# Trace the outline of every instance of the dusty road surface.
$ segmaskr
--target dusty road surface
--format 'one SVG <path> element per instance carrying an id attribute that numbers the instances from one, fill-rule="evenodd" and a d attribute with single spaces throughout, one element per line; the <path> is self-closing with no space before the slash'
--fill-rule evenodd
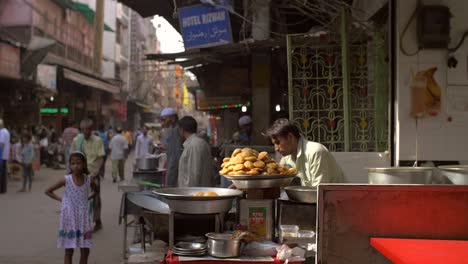
<path id="1" fill-rule="evenodd" d="M 22 183 L 18 181 L 9 181 L 7 194 L 0 194 L 0 264 L 48 264 L 63 263 L 64 250 L 56 248 L 60 209 L 60 203 L 47 197 L 44 192 L 49 186 L 65 175 L 65 169 L 55 170 L 42 167 L 35 175 L 31 192 L 23 193 L 17 193 Z M 89 263 L 122 263 L 122 226 L 118 226 L 118 217 L 122 192 L 117 191 L 117 183 L 112 182 L 110 167 L 112 163 L 108 160 L 106 174 L 101 186 L 103 204 L 102 215 L 104 228 L 93 235 L 94 246 L 91 250 Z M 126 163 L 126 178 L 131 177 L 131 158 Z M 79 252 L 75 251 L 74 262 L 78 263 Z"/>

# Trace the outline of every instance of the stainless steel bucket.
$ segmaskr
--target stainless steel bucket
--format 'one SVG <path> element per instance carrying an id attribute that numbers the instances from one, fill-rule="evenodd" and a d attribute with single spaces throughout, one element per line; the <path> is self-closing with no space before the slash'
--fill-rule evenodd
<path id="1" fill-rule="evenodd" d="M 220 258 L 228 258 L 237 257 L 240 255 L 241 239 L 233 239 L 231 234 L 211 233 L 205 234 L 208 238 L 207 242 L 208 252 L 209 255 Z"/>

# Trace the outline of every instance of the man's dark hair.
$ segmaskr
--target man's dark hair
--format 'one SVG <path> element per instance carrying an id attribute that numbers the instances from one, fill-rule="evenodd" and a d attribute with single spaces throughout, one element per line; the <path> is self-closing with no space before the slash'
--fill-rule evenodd
<path id="1" fill-rule="evenodd" d="M 291 122 L 288 119 L 282 118 L 275 121 L 272 126 L 263 133 L 263 135 L 270 138 L 285 137 L 290 133 L 297 138 L 298 138 L 300 137 L 300 133 L 298 128 Z"/>
<path id="2" fill-rule="evenodd" d="M 179 120 L 178 123 L 179 127 L 183 129 L 185 131 L 191 133 L 196 133 L 197 129 L 197 123 L 195 119 L 191 116 L 185 116 Z"/>
<path id="3" fill-rule="evenodd" d="M 122 129 L 123 131 L 122 127 L 117 127 L 116 130 L 117 133 L 122 133 Z"/>

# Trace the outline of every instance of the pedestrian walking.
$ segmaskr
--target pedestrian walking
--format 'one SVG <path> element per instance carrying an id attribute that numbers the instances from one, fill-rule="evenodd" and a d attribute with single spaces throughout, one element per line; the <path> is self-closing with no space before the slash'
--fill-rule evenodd
<path id="1" fill-rule="evenodd" d="M 124 175 L 125 157 L 128 150 L 128 142 L 122 134 L 122 128 L 117 127 L 116 132 L 117 133 L 111 140 L 109 146 L 111 154 L 112 166 L 112 175 L 114 184 L 117 180 L 117 175 L 119 175 L 120 181 L 124 181 Z"/>
<path id="2" fill-rule="evenodd" d="M 33 143 L 32 145 L 31 135 L 27 134 L 25 134 L 22 139 L 22 149 L 21 154 L 22 158 L 21 160 L 23 175 L 23 187 L 20 191 L 20 192 L 24 192 L 26 191 L 26 187 L 28 184 L 28 191 L 31 191 L 32 183 L 32 179 L 33 171 L 32 164 L 35 158 L 35 151 Z"/>
<path id="3" fill-rule="evenodd" d="M 109 136 L 108 131 L 106 131 L 104 126 L 102 123 L 99 127 L 98 131 L 98 135 L 103 143 L 105 154 L 103 157 L 103 161 L 101 167 L 99 171 L 99 174 L 101 178 L 104 178 L 105 174 L 105 166 L 107 159 L 108 156 L 110 152 L 109 146 L 110 140 Z"/>
<path id="4" fill-rule="evenodd" d="M 62 179 L 47 189 L 45 194 L 53 199 L 62 202 L 57 245 L 58 248 L 65 248 L 64 264 L 72 263 L 73 252 L 75 248 L 80 248 L 80 264 L 87 263 L 92 244 L 92 226 L 89 211 L 88 201 L 92 199 L 96 194 L 96 187 L 88 175 L 87 162 L 85 154 L 81 152 L 73 152 L 70 156 L 70 164 L 72 173 L 67 175 Z M 63 187 L 65 189 L 61 198 L 53 192 Z"/>
<path id="5" fill-rule="evenodd" d="M 69 158 L 71 150 L 71 146 L 73 142 L 73 140 L 79 133 L 78 126 L 78 122 L 74 121 L 68 127 L 64 129 L 62 136 L 64 147 L 64 157 L 66 164 L 66 172 L 69 173 L 70 169 Z"/>
<path id="6" fill-rule="evenodd" d="M 0 164 L 0 193 L 6 193 L 7 191 L 7 184 L 8 172 L 7 165 L 9 160 L 10 152 L 10 134 L 7 128 L 5 128 L 4 124 L 2 119 L 0 119 L 0 151 L 1 155 Z"/>

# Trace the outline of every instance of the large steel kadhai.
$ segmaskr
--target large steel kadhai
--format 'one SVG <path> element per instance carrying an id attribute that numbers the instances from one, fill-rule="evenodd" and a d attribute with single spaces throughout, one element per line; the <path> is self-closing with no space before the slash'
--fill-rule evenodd
<path id="1" fill-rule="evenodd" d="M 238 189 L 263 188 L 268 188 L 283 187 L 289 185 L 290 183 L 297 174 L 278 174 L 276 175 L 238 175 L 240 176 L 221 175 L 231 181 Z"/>
<path id="2" fill-rule="evenodd" d="M 235 198 L 243 194 L 242 191 L 223 188 L 195 187 L 187 187 L 185 188 L 176 188 L 154 189 L 153 192 L 165 198 L 171 211 L 176 213 L 191 214 L 208 214 L 227 213 L 232 207 L 232 203 Z M 214 192 L 219 196 L 195 196 L 193 195 L 198 192 Z"/>
<path id="3" fill-rule="evenodd" d="M 370 184 L 432 184 L 433 174 L 434 168 L 430 167 L 386 167 L 384 168 L 367 168 L 368 172 L 368 178 Z"/>
<path id="4" fill-rule="evenodd" d="M 446 166 L 439 166 L 438 168 L 443 176 L 445 176 L 452 184 L 459 185 L 468 185 L 468 166 L 466 165 L 450 165 Z"/>

